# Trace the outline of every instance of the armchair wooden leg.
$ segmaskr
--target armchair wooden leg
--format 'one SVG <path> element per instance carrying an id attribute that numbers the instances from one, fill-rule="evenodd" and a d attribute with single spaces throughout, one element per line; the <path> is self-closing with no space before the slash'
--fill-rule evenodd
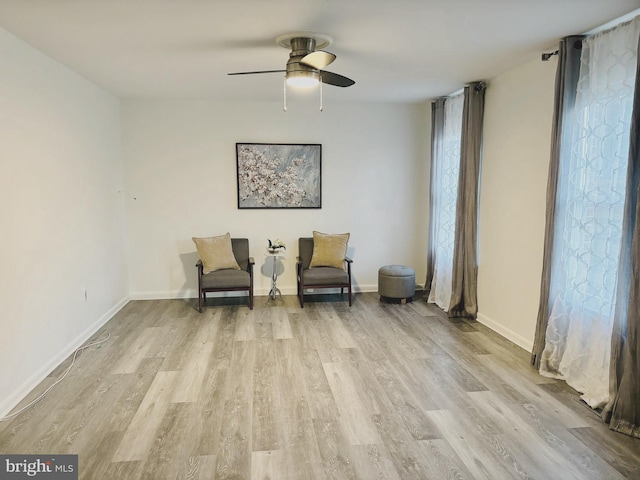
<path id="1" fill-rule="evenodd" d="M 203 304 L 202 297 L 202 292 L 203 291 L 199 290 L 198 301 L 198 307 L 199 313 L 202 313 L 202 302 Z"/>
<path id="2" fill-rule="evenodd" d="M 303 283 L 302 272 L 298 269 L 297 276 L 297 292 L 301 308 L 304 308 L 304 288 Z"/>

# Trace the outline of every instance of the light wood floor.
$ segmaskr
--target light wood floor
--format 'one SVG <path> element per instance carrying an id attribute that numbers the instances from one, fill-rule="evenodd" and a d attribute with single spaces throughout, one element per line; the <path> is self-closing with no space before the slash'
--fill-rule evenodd
<path id="1" fill-rule="evenodd" d="M 0 423 L 0 453 L 78 453 L 81 479 L 249 479 L 253 480 L 396 479 L 640 479 L 640 441 L 609 431 L 564 383 L 539 376 L 529 365 L 529 354 L 476 322 L 453 322 L 420 299 L 405 305 L 381 303 L 375 293 L 356 295 L 352 309 L 338 296 L 309 297 L 302 310 L 293 296 L 267 304 L 266 297 L 257 297 L 253 312 L 239 299 L 214 299 L 201 315 L 194 300 L 134 301 L 126 305 L 93 339 L 112 335 L 100 348 L 93 347 L 82 352 L 69 375 L 43 401 L 12 421 Z M 25 399 L 25 403 L 52 384 L 68 365 L 68 359 Z"/>

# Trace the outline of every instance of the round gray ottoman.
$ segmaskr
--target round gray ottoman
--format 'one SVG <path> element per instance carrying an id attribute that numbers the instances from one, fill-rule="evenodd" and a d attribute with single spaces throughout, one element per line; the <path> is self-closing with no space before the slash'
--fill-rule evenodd
<path id="1" fill-rule="evenodd" d="M 415 292 L 415 272 L 413 268 L 402 265 L 387 265 L 379 268 L 378 277 L 378 292 L 382 300 L 393 299 L 398 300 L 402 303 L 411 302 Z"/>

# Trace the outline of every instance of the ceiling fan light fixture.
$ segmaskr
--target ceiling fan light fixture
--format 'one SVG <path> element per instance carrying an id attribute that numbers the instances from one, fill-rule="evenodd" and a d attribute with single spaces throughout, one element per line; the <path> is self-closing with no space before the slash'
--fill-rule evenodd
<path id="1" fill-rule="evenodd" d="M 310 71 L 302 71 L 298 71 L 288 72 L 286 76 L 286 82 L 288 86 L 299 88 L 309 88 L 317 86 L 320 82 L 318 72 Z"/>

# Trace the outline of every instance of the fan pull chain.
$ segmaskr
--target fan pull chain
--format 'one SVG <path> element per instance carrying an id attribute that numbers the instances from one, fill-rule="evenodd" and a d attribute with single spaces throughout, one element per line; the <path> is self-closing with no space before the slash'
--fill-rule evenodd
<path id="1" fill-rule="evenodd" d="M 287 92 L 286 83 L 286 75 L 282 78 L 284 78 L 283 83 L 283 111 L 286 112 L 287 110 L 287 103 L 286 90 Z"/>
<path id="2" fill-rule="evenodd" d="M 319 74 L 320 86 L 320 110 L 322 113 L 323 109 L 323 85 L 322 78 L 321 74 Z"/>

